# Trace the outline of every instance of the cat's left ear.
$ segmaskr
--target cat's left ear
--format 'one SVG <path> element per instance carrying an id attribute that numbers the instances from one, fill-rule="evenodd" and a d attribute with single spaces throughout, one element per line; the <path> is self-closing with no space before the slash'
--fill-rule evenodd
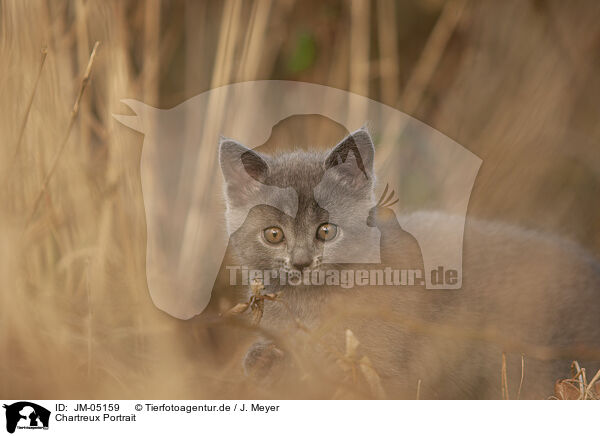
<path id="1" fill-rule="evenodd" d="M 341 176 L 350 177 L 355 182 L 362 183 L 367 182 L 372 183 L 373 178 L 374 146 L 370 136 L 366 128 L 362 128 L 349 135 L 336 145 L 328 155 L 325 161 L 325 170 L 334 169 L 339 172 Z"/>
<path id="2" fill-rule="evenodd" d="M 265 157 L 258 153 L 231 139 L 220 137 L 219 158 L 222 170 L 225 180 L 228 184 L 243 185 L 248 183 L 246 175 L 259 182 L 264 183 L 269 171 L 269 168 Z"/>

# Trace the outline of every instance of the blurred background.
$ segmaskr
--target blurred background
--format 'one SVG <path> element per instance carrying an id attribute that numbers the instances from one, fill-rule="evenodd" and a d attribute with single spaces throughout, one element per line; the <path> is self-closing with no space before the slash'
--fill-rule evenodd
<path id="1" fill-rule="evenodd" d="M 112 120 L 112 113 L 129 113 L 118 100 L 131 97 L 160 108 L 169 108 L 214 87 L 246 80 L 277 79 L 304 81 L 343 89 L 383 102 L 432 126 L 484 159 L 469 204 L 470 216 L 512 223 L 573 239 L 600 257 L 600 2 L 545 0 L 430 0 L 324 1 L 310 0 L 198 1 L 0 0 L 0 233 L 0 398 L 212 398 L 244 395 L 238 359 L 212 353 L 211 335 L 191 321 L 175 320 L 154 307 L 148 295 L 145 276 L 145 224 L 138 169 L 143 137 Z M 89 58 L 96 41 L 100 43 L 91 63 Z M 89 81 L 81 82 L 89 65 Z"/>

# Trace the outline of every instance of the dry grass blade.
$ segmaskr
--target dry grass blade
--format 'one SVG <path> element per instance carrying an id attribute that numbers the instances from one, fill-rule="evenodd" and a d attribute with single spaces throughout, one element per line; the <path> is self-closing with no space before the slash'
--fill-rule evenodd
<path id="1" fill-rule="evenodd" d="M 509 398 L 507 375 L 506 355 L 503 351 L 502 356 L 502 396 L 504 400 L 508 400 Z"/>
<path id="2" fill-rule="evenodd" d="M 357 372 L 360 371 L 368 385 L 371 395 L 377 399 L 386 399 L 385 392 L 381 384 L 381 380 L 377 372 L 373 366 L 368 356 L 364 355 L 359 358 L 358 347 L 361 345 L 359 341 L 350 329 L 346 329 L 345 334 L 345 351 L 343 355 L 338 354 L 339 358 L 337 361 L 338 366 L 349 375 L 353 384 L 358 382 Z"/>
<path id="3" fill-rule="evenodd" d="M 254 303 L 255 304 L 251 304 L 252 318 L 252 324 L 257 325 L 259 324 L 262 319 L 262 317 L 264 313 L 264 300 L 262 299 L 256 299 Z"/>
<path id="4" fill-rule="evenodd" d="M 351 359 L 355 358 L 357 354 L 358 348 L 360 344 L 358 340 L 350 329 L 346 329 L 345 335 L 346 341 L 346 350 L 345 354 L 346 358 Z"/>
<path id="5" fill-rule="evenodd" d="M 251 290 L 253 294 L 253 295 L 257 297 L 261 295 L 261 291 L 264 290 L 264 286 L 263 285 L 259 280 L 255 279 L 252 283 L 251 286 Z"/>
<path id="6" fill-rule="evenodd" d="M 600 370 L 598 370 L 594 377 L 592 379 L 589 383 L 586 389 L 586 398 L 592 398 L 599 393 L 600 393 Z M 595 394 L 593 391 L 594 389 L 596 392 Z"/>
<path id="7" fill-rule="evenodd" d="M 517 399 L 520 399 L 524 378 L 524 369 L 525 359 L 523 354 L 521 354 L 521 376 L 518 391 L 517 395 Z"/>
<path id="8" fill-rule="evenodd" d="M 570 379 L 556 381 L 554 388 L 554 399 L 563 400 L 576 400 L 580 399 L 580 392 L 577 386 L 577 383 Z"/>
<path id="9" fill-rule="evenodd" d="M 263 284 L 258 280 L 253 280 L 251 287 L 252 295 L 249 300 L 249 301 L 237 304 L 233 307 L 225 312 L 224 316 L 238 315 L 244 313 L 249 307 L 252 314 L 252 325 L 259 325 L 264 313 L 264 308 L 265 300 L 276 301 L 279 295 L 274 293 L 264 294 L 260 293 L 264 288 Z"/>
<path id="10" fill-rule="evenodd" d="M 554 389 L 554 399 L 565 400 L 592 400 L 600 398 L 600 369 L 588 384 L 585 369 L 580 366 L 579 362 L 573 361 L 571 365 L 571 378 L 557 380 Z"/>
<path id="11" fill-rule="evenodd" d="M 454 0 L 446 3 L 443 10 L 434 27 L 415 68 L 401 96 L 401 106 L 404 111 L 408 113 L 414 113 L 418 108 L 425 90 L 430 82 L 444 52 L 449 40 L 461 17 L 467 0 Z"/>
<path id="12" fill-rule="evenodd" d="M 421 385 L 422 381 L 423 380 L 419 379 L 417 385 L 416 401 L 417 400 L 421 399 L 420 398 Z"/>
<path id="13" fill-rule="evenodd" d="M 581 368 L 581 367 L 578 361 L 573 361 L 571 365 L 571 369 L 573 377 L 572 378 L 578 381 L 581 400 L 585 397 L 585 392 L 587 383 L 585 376 L 585 368 Z"/>
<path id="14" fill-rule="evenodd" d="M 384 390 L 381 384 L 381 380 L 378 374 L 374 368 L 368 356 L 363 356 L 359 362 L 359 367 L 367 383 L 374 398 L 379 399 L 385 399 L 386 395 Z"/>
<path id="15" fill-rule="evenodd" d="M 62 142 L 51 164 L 48 172 L 44 180 L 37 196 L 34 202 L 26 227 L 30 224 L 36 212 L 40 202 L 46 191 L 50 180 L 54 172 L 67 143 L 73 126 L 79 112 L 81 99 L 89 81 L 93 64 L 95 59 L 97 50 L 99 45 L 99 41 L 96 41 L 94 45 L 83 77 L 81 81 L 78 93 L 72 109 L 67 129 Z"/>
<path id="16" fill-rule="evenodd" d="M 246 303 L 239 303 L 230 309 L 226 312 L 225 311 L 225 316 L 235 315 L 243 313 L 249 308 L 250 304 L 249 302 L 244 302 Z"/>
<path id="17" fill-rule="evenodd" d="M 370 10 L 369 3 L 358 0 L 354 0 L 350 3 L 351 23 L 353 30 L 350 34 L 350 45 L 352 53 L 350 68 L 350 91 L 362 95 L 367 95 L 369 90 L 369 62 L 370 40 L 369 36 L 370 28 Z"/>
<path id="18" fill-rule="evenodd" d="M 19 131 L 19 135 L 16 143 L 15 150 L 13 156 L 13 162 L 17 158 L 23 138 L 25 130 L 29 117 L 29 116 L 39 83 L 43 69 L 48 53 L 45 47 L 41 51 L 41 60 L 39 69 L 36 78 L 26 109 Z"/>
<path id="19" fill-rule="evenodd" d="M 399 77 L 400 65 L 397 36 L 397 16 L 396 12 L 397 6 L 394 0 L 378 0 L 376 4 L 377 14 L 379 25 L 376 26 L 378 34 L 377 41 L 380 54 L 379 65 L 379 71 L 381 86 L 381 97 L 386 104 L 393 105 L 397 102 L 399 93 L 399 81 L 396 79 Z"/>
<path id="20" fill-rule="evenodd" d="M 402 109 L 405 113 L 414 114 L 423 100 L 423 96 L 441 60 L 450 39 L 460 21 L 462 15 L 468 0 L 452 0 L 445 3 L 444 7 L 435 25 L 428 38 L 415 67 L 411 73 L 398 102 L 396 106 Z M 392 147 L 383 147 L 379 153 L 383 161 L 391 155 Z M 404 130 L 404 125 L 400 130 Z"/>

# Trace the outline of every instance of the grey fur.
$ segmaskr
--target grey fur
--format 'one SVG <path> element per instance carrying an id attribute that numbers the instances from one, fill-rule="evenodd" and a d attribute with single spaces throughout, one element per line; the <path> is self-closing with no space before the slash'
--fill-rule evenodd
<path id="1" fill-rule="evenodd" d="M 293 315 L 311 329 L 339 318 L 338 331 L 327 339 L 339 346 L 344 328 L 351 328 L 360 341 L 362 350 L 373 362 L 390 397 L 413 398 L 418 379 L 423 381 L 422 398 L 500 398 L 501 352 L 509 351 L 509 370 L 514 380 L 520 376 L 520 353 L 526 353 L 527 375 L 522 398 L 544 398 L 551 394 L 554 381 L 568 373 L 570 359 L 580 359 L 578 354 L 561 353 L 544 355 L 546 350 L 563 350 L 575 346 L 582 350 L 598 350 L 600 345 L 600 267 L 597 260 L 575 244 L 555 237 L 495 222 L 468 219 L 465 228 L 463 263 L 463 289 L 453 291 L 429 291 L 419 288 L 398 288 L 370 287 L 347 290 L 323 286 L 295 286 L 268 288 L 265 292 L 280 291 Z M 283 268 L 292 269 L 297 257 L 309 257 L 311 268 L 320 268 L 324 243 L 315 239 L 316 226 L 328 221 L 328 211 L 320 206 L 343 208 L 350 217 L 364 217 L 368 214 L 381 233 L 382 263 L 406 266 L 420 265 L 418 246 L 412 237 L 400 229 L 393 211 L 371 209 L 374 204 L 373 145 L 365 129 L 350 135 L 363 157 L 364 172 L 352 157 L 343 161 L 329 153 L 299 151 L 271 156 L 255 154 L 249 162 L 261 183 L 295 190 L 298 196 L 298 216 L 292 217 L 271 206 L 255 206 L 247 213 L 253 192 L 236 184 L 236 172 L 245 170 L 238 155 L 249 150 L 234 142 L 222 142 L 221 161 L 226 183 L 227 219 L 232 220 L 234 215 L 247 215 L 244 224 L 230 236 L 236 262 L 257 269 Z M 293 332 L 295 328 L 289 313 L 278 304 L 267 304 L 262 324 L 274 333 Z M 245 363 L 246 372 L 251 374 L 264 349 L 277 358 L 282 354 L 260 340 L 249 350 Z M 347 238 L 358 251 L 366 243 L 361 239 L 364 220 L 350 221 L 350 228 L 341 229 L 341 238 Z M 261 230 L 272 225 L 279 225 L 285 232 L 286 243 L 274 247 L 261 239 Z M 406 217 L 426 227 L 435 221 L 436 212 L 422 212 Z M 598 361 L 592 361 L 588 370 L 598 370 Z M 424 325 L 434 326 L 434 331 L 419 329 Z M 341 307 L 348 316 L 337 317 Z M 446 216 L 447 224 L 459 218 Z M 277 366 L 262 362 L 260 368 Z"/>

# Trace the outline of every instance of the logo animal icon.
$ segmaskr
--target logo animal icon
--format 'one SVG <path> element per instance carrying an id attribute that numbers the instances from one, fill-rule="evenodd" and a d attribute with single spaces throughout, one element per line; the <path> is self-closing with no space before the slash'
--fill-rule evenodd
<path id="1" fill-rule="evenodd" d="M 6 429 L 10 434 L 14 433 L 18 425 L 24 427 L 30 427 L 49 428 L 49 421 L 51 412 L 45 408 L 34 403 L 25 401 L 21 401 L 8 405 L 2 405 L 6 410 Z"/>

